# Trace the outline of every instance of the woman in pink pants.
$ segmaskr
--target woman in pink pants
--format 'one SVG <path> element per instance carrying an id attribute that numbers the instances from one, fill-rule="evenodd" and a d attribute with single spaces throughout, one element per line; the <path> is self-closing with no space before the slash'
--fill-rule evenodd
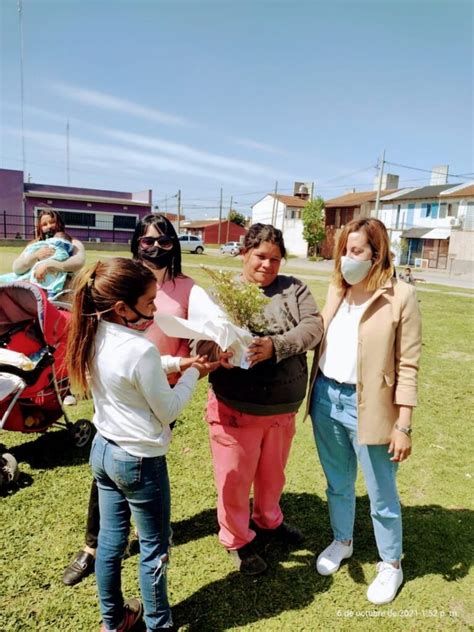
<path id="1" fill-rule="evenodd" d="M 232 556 L 240 571 L 253 576 L 266 570 L 267 564 L 255 551 L 252 542 L 258 533 L 265 533 L 291 544 L 301 544 L 304 535 L 297 529 L 285 523 L 279 502 L 285 482 L 284 472 L 295 430 L 295 415 L 305 396 L 308 375 L 305 351 L 315 348 L 322 336 L 323 326 L 316 304 L 307 286 L 294 277 L 279 275 L 280 264 L 286 253 L 281 231 L 270 225 L 254 224 L 245 236 L 241 282 L 258 284 L 270 301 L 265 308 L 267 327 L 266 336 L 255 338 L 249 349 L 249 370 L 220 368 L 211 375 L 207 409 L 214 473 L 218 494 L 219 539 Z M 253 485 L 253 511 L 250 517 L 249 497 Z"/>

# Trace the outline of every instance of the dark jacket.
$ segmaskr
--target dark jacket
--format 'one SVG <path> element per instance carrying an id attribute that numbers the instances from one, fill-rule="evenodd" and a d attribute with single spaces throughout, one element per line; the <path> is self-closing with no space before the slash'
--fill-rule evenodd
<path id="1" fill-rule="evenodd" d="M 306 392 L 308 373 L 305 351 L 316 348 L 323 334 L 323 322 L 313 297 L 307 286 L 294 277 L 279 275 L 272 284 L 263 288 L 264 294 L 272 300 L 265 308 L 265 315 L 268 325 L 265 335 L 271 337 L 275 352 L 273 358 L 260 363 L 247 370 L 236 368 L 231 370 L 220 368 L 210 374 L 209 379 L 217 398 L 239 411 L 262 416 L 283 413 L 296 412 L 304 399 Z"/>

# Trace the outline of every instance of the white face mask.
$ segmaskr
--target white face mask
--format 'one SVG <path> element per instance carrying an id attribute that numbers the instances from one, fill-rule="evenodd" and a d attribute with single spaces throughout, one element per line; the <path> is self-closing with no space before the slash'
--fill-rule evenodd
<path id="1" fill-rule="evenodd" d="M 372 266 L 372 260 L 358 260 L 345 256 L 341 256 L 341 272 L 344 279 L 349 285 L 355 285 L 364 280 L 369 273 Z"/>

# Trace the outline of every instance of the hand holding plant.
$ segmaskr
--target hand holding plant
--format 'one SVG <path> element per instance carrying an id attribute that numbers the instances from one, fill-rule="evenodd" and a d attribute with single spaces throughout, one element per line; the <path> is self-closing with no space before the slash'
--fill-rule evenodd
<path id="1" fill-rule="evenodd" d="M 243 283 L 235 279 L 233 272 L 215 271 L 203 265 L 203 268 L 213 281 L 211 292 L 233 324 L 248 330 L 253 333 L 265 333 L 267 325 L 264 313 L 264 308 L 271 301 L 263 293 L 260 287 L 253 283 Z"/>

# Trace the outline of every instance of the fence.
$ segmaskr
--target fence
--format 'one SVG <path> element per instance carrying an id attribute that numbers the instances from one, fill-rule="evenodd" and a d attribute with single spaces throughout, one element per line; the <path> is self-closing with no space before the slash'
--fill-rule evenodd
<path id="1" fill-rule="evenodd" d="M 135 216 L 112 215 L 104 221 L 93 215 L 82 214 L 83 225 L 66 225 L 66 230 L 70 236 L 85 242 L 110 243 L 116 243 L 129 244 L 133 235 L 137 220 Z M 20 239 L 31 240 L 35 238 L 35 230 L 36 218 L 34 214 L 26 218 L 27 227 L 25 231 L 23 214 L 12 214 L 3 209 L 0 215 L 0 239 Z"/>

